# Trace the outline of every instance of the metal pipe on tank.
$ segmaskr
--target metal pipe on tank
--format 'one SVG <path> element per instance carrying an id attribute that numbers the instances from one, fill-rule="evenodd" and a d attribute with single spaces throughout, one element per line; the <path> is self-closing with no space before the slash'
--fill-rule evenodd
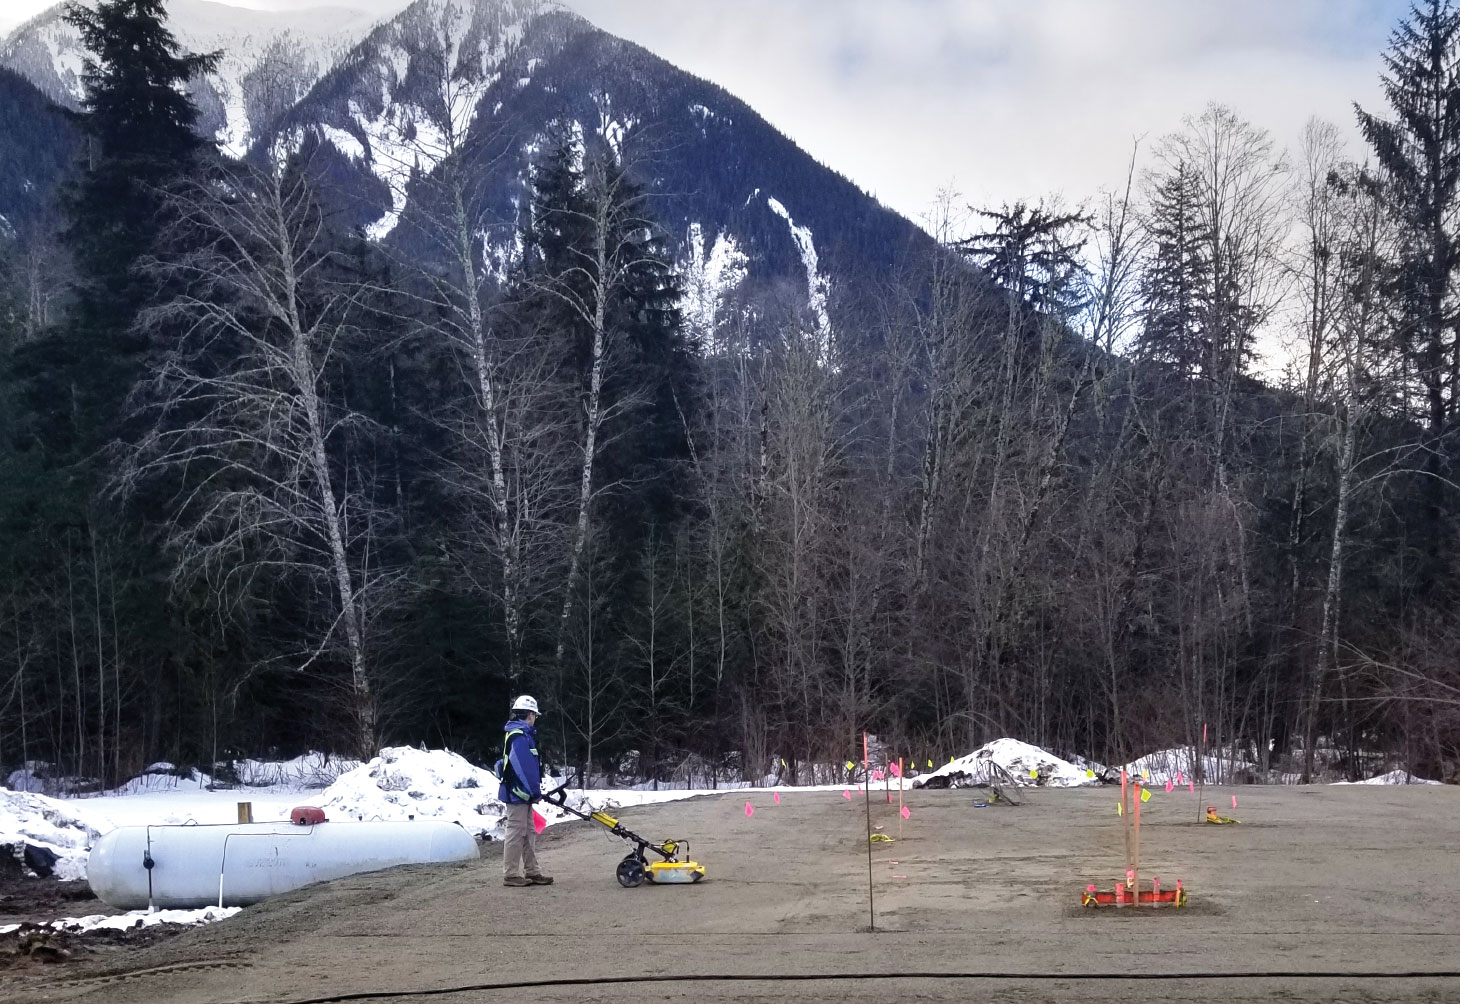
<path id="1" fill-rule="evenodd" d="M 314 829 L 314 825 L 302 828 L 296 826 L 294 831 L 286 831 L 282 832 L 272 831 L 265 834 L 257 833 L 237 832 L 229 833 L 224 837 L 222 853 L 220 860 L 218 883 L 218 908 L 224 908 L 224 873 L 226 868 L 228 844 L 230 840 L 237 838 L 277 836 L 308 836 Z"/>

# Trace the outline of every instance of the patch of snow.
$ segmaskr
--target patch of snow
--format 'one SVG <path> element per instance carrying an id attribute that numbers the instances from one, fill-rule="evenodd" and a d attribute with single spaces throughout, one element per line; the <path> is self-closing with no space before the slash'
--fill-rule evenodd
<path id="1" fill-rule="evenodd" d="M 100 930 L 132 930 L 164 924 L 195 926 L 225 920 L 237 914 L 241 908 L 212 906 L 195 910 L 139 910 L 109 915 L 101 914 L 43 922 L 39 925 L 75 933 L 84 933 Z M 0 927 L 0 935 L 18 930 L 19 923 Z"/>
<path id="2" fill-rule="evenodd" d="M 685 281 L 682 308 L 690 335 L 707 351 L 714 346 L 725 302 L 746 278 L 748 259 L 733 236 L 723 231 L 717 234 L 707 252 L 701 225 L 696 221 L 690 225 L 687 240 L 689 259 L 681 269 Z"/>
<path id="3" fill-rule="evenodd" d="M 11 772 L 3 785 L 13 791 L 20 792 L 42 793 L 48 790 L 47 784 L 51 774 L 52 765 L 44 761 L 26 761 L 22 767 Z"/>
<path id="4" fill-rule="evenodd" d="M 316 750 L 287 760 L 281 761 L 250 759 L 229 761 L 227 767 L 240 785 L 251 787 L 284 787 L 301 790 L 324 789 L 344 774 L 359 767 L 362 763 L 357 758 L 334 756 Z"/>
<path id="5" fill-rule="evenodd" d="M 620 120 L 614 116 L 611 96 L 605 92 L 596 92 L 593 97 L 598 114 L 598 135 L 603 138 L 617 160 L 622 161 L 624 144 L 629 134 L 639 121 L 631 115 Z"/>
<path id="6" fill-rule="evenodd" d="M 743 206 L 748 206 L 760 193 L 761 189 L 757 188 L 747 197 Z"/>
<path id="7" fill-rule="evenodd" d="M 364 160 L 366 156 L 365 148 L 354 135 L 345 130 L 324 124 L 321 128 L 325 138 L 342 154 L 348 158 L 355 160 Z"/>
<path id="8" fill-rule="evenodd" d="M 1422 785 L 1438 785 L 1443 782 L 1420 778 L 1403 769 L 1399 769 L 1367 779 L 1355 782 L 1341 781 L 1332 783 L 1336 785 L 1405 785 L 1409 784 Z"/>
<path id="9" fill-rule="evenodd" d="M 159 792 L 183 790 L 199 790 L 210 788 L 214 782 L 212 778 L 194 768 L 180 774 L 173 769 L 155 770 L 149 768 L 141 774 L 124 782 L 105 795 L 112 796 L 123 796 Z"/>
<path id="10" fill-rule="evenodd" d="M 1136 759 L 1122 768 L 1131 776 L 1139 777 L 1154 785 L 1170 781 L 1175 785 L 1198 779 L 1192 769 L 1197 760 L 1193 747 L 1180 747 L 1158 751 Z M 1245 783 L 1256 778 L 1259 773 L 1258 767 L 1239 754 L 1234 756 L 1229 749 L 1207 753 L 1199 759 L 1202 768 L 1200 779 L 1209 784 Z"/>
<path id="11" fill-rule="evenodd" d="M 767 197 L 767 206 L 786 221 L 801 256 L 807 279 L 808 304 L 816 321 L 816 330 L 813 334 L 817 341 L 818 357 L 823 365 L 830 364 L 833 339 L 827 304 L 830 291 L 830 279 L 819 271 L 819 262 L 811 230 L 806 227 L 798 227 L 783 204 L 773 197 Z"/>
<path id="12" fill-rule="evenodd" d="M 11 855 L 23 863 L 25 847 L 29 844 L 55 853 L 54 876 L 62 880 L 84 879 L 89 844 L 99 834 L 69 804 L 37 794 L 0 789 L 0 853 Z"/>
<path id="13" fill-rule="evenodd" d="M 1019 785 L 1059 787 L 1071 787 L 1097 784 L 1099 778 L 1090 776 L 1092 772 L 1068 762 L 1039 747 L 1010 738 L 1001 738 L 988 743 L 976 750 L 928 773 L 912 779 L 913 788 L 923 787 L 934 778 L 953 778 L 960 775 L 982 780 L 987 777 L 985 763 L 992 762 L 1007 771 Z"/>
<path id="14" fill-rule="evenodd" d="M 483 246 L 483 271 L 499 285 L 505 285 L 514 265 L 521 261 L 524 249 L 521 229 L 513 227 L 505 240 L 494 241 L 486 229 L 479 229 L 476 236 Z"/>

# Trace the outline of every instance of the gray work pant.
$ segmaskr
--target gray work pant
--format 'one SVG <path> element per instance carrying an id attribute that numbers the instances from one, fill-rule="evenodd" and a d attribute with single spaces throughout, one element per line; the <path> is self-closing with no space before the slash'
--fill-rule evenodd
<path id="1" fill-rule="evenodd" d="M 506 803 L 505 842 L 503 854 L 503 878 L 539 875 L 541 871 L 536 855 L 537 835 L 534 830 L 532 816 L 532 805 L 527 803 Z"/>

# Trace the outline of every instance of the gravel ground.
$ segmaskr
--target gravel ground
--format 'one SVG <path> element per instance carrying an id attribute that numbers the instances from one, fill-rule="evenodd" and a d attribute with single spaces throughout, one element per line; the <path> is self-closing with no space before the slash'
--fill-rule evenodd
<path id="1" fill-rule="evenodd" d="M 1023 807 L 975 808 L 972 790 L 915 792 L 900 840 L 873 845 L 877 930 L 869 934 L 864 807 L 834 792 L 754 794 L 755 815 L 744 815 L 745 796 L 728 795 L 628 810 L 625 823 L 651 837 L 686 836 L 710 875 L 700 886 L 621 889 L 612 876 L 624 845 L 587 823 L 554 827 L 544 836 L 540 856 L 558 884 L 528 889 L 502 888 L 496 847 L 472 865 L 405 868 L 348 879 L 275 899 L 218 925 L 0 977 L 0 1000 L 202 1004 L 303 1001 L 359 992 L 403 992 L 383 999 L 406 1004 L 411 991 L 525 980 L 684 976 L 696 981 L 480 990 L 431 996 L 440 1001 L 1002 1001 L 1427 1001 L 1460 999 L 1460 977 L 1342 975 L 1460 971 L 1460 939 L 1452 910 L 1460 891 L 1460 790 L 1448 787 L 1240 788 L 1238 810 L 1229 809 L 1232 790 L 1208 789 L 1206 801 L 1243 820 L 1240 826 L 1203 826 L 1193 796 L 1157 792 L 1143 810 L 1142 875 L 1184 880 L 1192 905 L 1182 911 L 1086 911 L 1078 894 L 1089 881 L 1111 886 L 1123 867 L 1116 793 L 1110 789 L 1036 790 Z M 896 807 L 873 801 L 873 822 L 897 837 Z M 1160 977 L 1159 981 L 1086 978 L 1090 974 Z M 822 974 L 828 979 L 786 984 L 797 974 Z"/>

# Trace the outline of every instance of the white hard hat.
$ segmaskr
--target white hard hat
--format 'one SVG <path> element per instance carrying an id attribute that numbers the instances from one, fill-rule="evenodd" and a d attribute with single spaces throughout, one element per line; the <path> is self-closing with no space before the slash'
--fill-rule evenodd
<path id="1" fill-rule="evenodd" d="M 535 714 L 540 713 L 538 703 L 531 695 L 524 694 L 516 698 L 512 705 L 511 711 L 523 711 L 530 712 Z"/>

